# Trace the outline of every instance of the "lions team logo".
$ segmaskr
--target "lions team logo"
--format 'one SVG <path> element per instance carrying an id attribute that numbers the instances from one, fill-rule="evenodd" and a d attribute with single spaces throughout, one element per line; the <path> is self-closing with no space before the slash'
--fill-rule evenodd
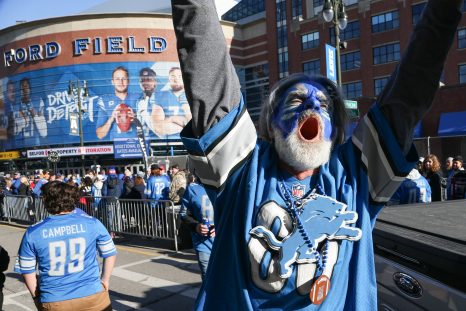
<path id="1" fill-rule="evenodd" d="M 305 193 L 306 187 L 305 185 L 299 184 L 294 184 L 292 187 L 292 196 L 297 199 L 299 199 L 303 197 Z"/>
<path id="2" fill-rule="evenodd" d="M 305 201 L 299 217 L 300 225 L 291 216 L 287 210 L 274 201 L 266 202 L 260 209 L 256 219 L 256 226 L 250 230 L 251 239 L 248 244 L 253 282 L 258 288 L 271 293 L 280 292 L 285 285 L 288 278 L 295 274 L 295 288 L 300 295 L 311 294 L 312 301 L 316 304 L 321 303 L 329 290 L 329 284 L 339 253 L 339 240 L 358 241 L 362 235 L 362 230 L 353 226 L 359 215 L 353 211 L 346 211 L 346 205 L 329 197 L 315 194 Z"/>

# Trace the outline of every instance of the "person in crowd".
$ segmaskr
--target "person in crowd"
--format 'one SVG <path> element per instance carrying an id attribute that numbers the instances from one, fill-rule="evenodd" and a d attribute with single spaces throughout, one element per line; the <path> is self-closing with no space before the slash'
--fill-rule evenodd
<path id="1" fill-rule="evenodd" d="M 56 173 L 56 180 L 62 182 L 64 182 L 64 176 L 60 173 Z"/>
<path id="2" fill-rule="evenodd" d="M 30 188 L 30 184 L 28 178 L 25 176 L 21 176 L 20 181 L 20 185 L 19 185 L 17 194 L 21 196 L 26 196 L 30 195 L 31 190 Z"/>
<path id="3" fill-rule="evenodd" d="M 445 165 L 443 171 L 443 176 L 444 178 L 448 178 L 452 170 L 453 164 L 453 157 L 447 157 L 447 159 L 445 161 Z"/>
<path id="4" fill-rule="evenodd" d="M 42 190 L 41 190 L 43 186 L 44 185 L 49 182 L 50 174 L 50 172 L 48 171 L 44 171 L 38 176 L 40 177 L 38 181 L 35 184 L 32 191 L 34 197 L 40 197 L 42 192 Z"/>
<path id="5" fill-rule="evenodd" d="M 424 175 L 424 162 L 425 158 L 423 157 L 419 157 L 418 164 L 417 162 L 416 168 L 421 175 Z"/>
<path id="6" fill-rule="evenodd" d="M 464 170 L 463 165 L 463 159 L 461 155 L 458 155 L 453 158 L 452 167 L 450 174 L 447 179 L 447 199 L 449 200 L 453 199 L 452 192 L 453 187 L 452 186 L 452 178 L 459 172 Z"/>
<path id="7" fill-rule="evenodd" d="M 96 125 L 96 134 L 99 139 L 113 140 L 115 138 L 123 138 L 136 137 L 136 131 L 134 121 L 133 123 L 135 105 L 137 100 L 132 94 L 128 93 L 129 79 L 129 74 L 127 69 L 123 66 L 119 66 L 112 72 L 112 84 L 114 87 L 114 94 L 109 94 L 99 99 L 98 104 L 98 111 Z"/>
<path id="8" fill-rule="evenodd" d="M 433 155 L 434 154 L 430 154 L 425 157 L 424 164 L 424 169 L 425 175 L 424 175 L 428 182 L 430 186 L 432 195 L 432 202 L 441 201 L 442 199 L 442 192 L 441 179 L 442 179 L 440 175 L 441 171 L 441 166 L 437 156 Z"/>
<path id="9" fill-rule="evenodd" d="M 107 221 L 107 225 L 109 229 L 111 227 L 110 234 L 113 239 L 116 236 L 114 232 L 120 229 L 120 224 L 119 211 L 120 207 L 118 199 L 121 195 L 123 186 L 123 182 L 118 176 L 115 167 L 109 167 L 108 174 L 106 179 L 103 183 L 102 194 L 105 198 L 104 206 L 106 207 Z"/>
<path id="10" fill-rule="evenodd" d="M 134 186 L 131 191 L 130 194 L 131 199 L 144 199 L 145 197 L 145 188 L 146 186 L 143 177 L 139 176 L 136 176 L 134 182 Z"/>
<path id="11" fill-rule="evenodd" d="M 0 310 L 2 310 L 3 302 L 4 298 L 3 289 L 5 281 L 6 278 L 4 273 L 8 268 L 10 260 L 9 254 L 8 253 L 6 249 L 0 245 Z"/>
<path id="12" fill-rule="evenodd" d="M 213 207 L 204 188 L 201 184 L 196 183 L 196 179 L 195 175 L 189 175 L 189 185 L 182 198 L 182 202 L 179 214 L 182 222 L 188 225 L 191 230 L 192 242 L 197 256 L 198 262 L 201 272 L 202 279 L 204 280 L 206 273 L 213 244 L 215 235 L 214 216 Z"/>
<path id="13" fill-rule="evenodd" d="M 432 200 L 432 194 L 431 188 L 426 178 L 419 173 L 418 169 L 413 169 L 400 186 L 391 198 L 387 203 L 388 206 L 395 205 L 409 204 L 420 203 L 430 203 Z"/>
<path id="14" fill-rule="evenodd" d="M 184 171 L 180 170 L 179 166 L 180 165 L 176 164 L 171 167 L 172 176 L 171 174 L 171 182 L 169 190 L 169 199 L 174 202 L 175 205 L 179 205 L 181 202 L 181 200 L 186 189 L 187 179 L 185 174 Z"/>
<path id="15" fill-rule="evenodd" d="M 169 200 L 169 192 L 170 182 L 167 176 L 162 174 L 163 170 L 158 164 L 152 164 L 150 168 L 151 170 L 151 174 L 147 182 L 145 193 L 148 199 L 159 200 Z"/>
<path id="16" fill-rule="evenodd" d="M 39 310 L 112 310 L 109 294 L 109 286 L 110 278 L 116 259 L 116 249 L 105 227 L 95 218 L 73 212 L 79 199 L 79 190 L 62 182 L 54 181 L 44 186 L 43 202 L 46 209 L 51 215 L 41 222 L 28 228 L 21 242 L 15 267 L 15 271 L 22 274 L 27 287 Z M 99 262 L 97 258 L 97 251 L 103 259 L 102 273 L 99 272 Z M 69 230 L 59 230 L 62 228 L 73 228 Z"/>
<path id="17" fill-rule="evenodd" d="M 80 203 L 82 203 L 85 210 L 87 214 L 91 214 L 92 216 L 92 213 L 90 209 L 93 202 L 92 190 L 93 182 L 91 177 L 89 176 L 85 176 L 87 177 L 84 177 L 82 185 L 79 187 L 80 199 Z"/>
<path id="18" fill-rule="evenodd" d="M 152 208 L 151 214 L 152 219 L 148 220 L 151 223 L 147 226 L 151 227 L 154 226 L 159 232 L 165 230 L 167 222 L 167 217 L 165 209 L 166 203 L 165 201 L 169 199 L 169 191 L 170 183 L 169 179 L 167 175 L 163 175 L 163 171 L 162 167 L 157 164 L 152 164 L 150 168 L 151 172 L 146 185 L 145 194 L 146 198 L 151 200 L 150 204 Z M 163 202 L 159 202 L 160 199 Z"/>
<path id="19" fill-rule="evenodd" d="M 14 175 L 12 187 L 12 192 L 15 196 L 16 195 L 18 194 L 18 190 L 21 183 L 20 178 L 21 180 L 21 173 L 19 172 L 15 172 Z"/>
<path id="20" fill-rule="evenodd" d="M 375 310 L 377 294 L 371 232 L 377 215 L 415 165 L 419 158 L 412 143 L 412 133 L 417 123 L 430 107 L 439 83 L 444 63 L 455 36 L 462 14 L 460 9 L 463 0 L 429 0 L 395 71 L 369 111 L 359 122 L 350 139 L 345 139 L 345 113 L 343 97 L 335 83 L 323 77 L 293 74 L 279 81 L 264 104 L 259 123 L 259 138 L 241 95 L 241 87 L 229 54 L 214 4 L 212 0 L 172 0 L 173 21 L 186 93 L 192 111 L 192 120 L 180 135 L 190 155 L 190 163 L 214 203 L 215 221 L 218 226 L 208 270 L 193 310 L 243 310 L 266 309 L 301 310 Z"/>
<path id="21" fill-rule="evenodd" d="M 463 158 L 458 155 L 453 160 L 452 173 L 451 177 L 450 190 L 450 199 L 454 200 L 461 199 L 465 198 L 466 188 L 466 172 L 463 166 Z"/>
<path id="22" fill-rule="evenodd" d="M 130 197 L 130 192 L 131 194 L 133 187 L 134 189 L 134 182 L 131 176 L 124 176 L 123 179 L 123 189 L 120 198 L 125 199 L 129 199 Z"/>

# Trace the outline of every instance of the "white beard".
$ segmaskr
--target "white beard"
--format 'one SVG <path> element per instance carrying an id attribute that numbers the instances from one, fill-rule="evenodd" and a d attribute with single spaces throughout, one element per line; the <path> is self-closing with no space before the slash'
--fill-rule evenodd
<path id="1" fill-rule="evenodd" d="M 285 140 L 280 131 L 272 126 L 273 127 L 274 145 L 280 159 L 297 171 L 300 172 L 317 168 L 329 161 L 332 146 L 332 142 L 330 141 L 321 140 L 317 142 L 306 142 L 298 138 L 297 127 Z"/>

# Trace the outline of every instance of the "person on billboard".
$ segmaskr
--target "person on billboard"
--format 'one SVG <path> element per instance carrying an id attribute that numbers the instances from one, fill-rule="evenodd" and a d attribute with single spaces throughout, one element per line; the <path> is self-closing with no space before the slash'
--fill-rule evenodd
<path id="1" fill-rule="evenodd" d="M 153 132 L 159 137 L 164 138 L 179 138 L 179 134 L 184 126 L 191 120 L 191 113 L 189 105 L 187 101 L 180 67 L 173 67 L 169 70 L 168 83 L 168 87 L 157 94 L 157 104 L 152 107 Z"/>
<path id="2" fill-rule="evenodd" d="M 102 96 L 98 101 L 98 112 L 96 124 L 96 134 L 99 140 L 100 139 L 112 140 L 116 138 L 125 138 L 136 137 L 135 123 L 133 122 L 136 99 L 132 95 L 128 93 L 129 79 L 129 74 L 127 69 L 122 66 L 118 66 L 113 70 L 112 77 L 112 84 L 114 88 L 114 93 Z"/>
<path id="3" fill-rule="evenodd" d="M 339 87 L 328 78 L 297 73 L 284 78 L 274 86 L 268 99 L 264 102 L 259 122 L 259 135 L 247 110 L 241 92 L 241 86 L 231 58 L 213 0 L 171 0 L 174 27 L 186 93 L 192 112 L 192 121 L 181 131 L 181 138 L 190 155 L 190 166 L 204 185 L 214 207 L 215 223 L 218 227 L 206 276 L 195 303 L 194 310 L 377 310 L 377 289 L 372 236 L 372 230 L 378 214 L 419 159 L 413 143 L 414 128 L 430 107 L 437 90 L 444 65 L 462 15 L 460 8 L 464 0 L 429 0 L 393 74 L 369 111 L 360 121 L 349 139 L 345 139 L 346 112 L 343 96 Z"/>
<path id="4" fill-rule="evenodd" d="M 14 128 L 14 134 L 16 141 L 24 146 L 36 146 L 40 145 L 40 137 L 47 137 L 47 126 L 44 114 L 45 110 L 45 104 L 42 98 L 32 97 L 31 94 L 30 78 L 24 78 L 20 80 L 20 104 L 17 111 L 13 110 Z"/>
<path id="5" fill-rule="evenodd" d="M 154 130 L 152 118 L 152 108 L 155 104 L 157 100 L 155 100 L 157 83 L 156 76 L 156 72 L 152 69 L 148 67 L 140 69 L 139 76 L 139 84 L 142 91 L 142 95 L 141 96 L 137 103 L 137 117 L 143 126 L 145 135 L 147 136 L 151 133 L 149 132 Z"/>

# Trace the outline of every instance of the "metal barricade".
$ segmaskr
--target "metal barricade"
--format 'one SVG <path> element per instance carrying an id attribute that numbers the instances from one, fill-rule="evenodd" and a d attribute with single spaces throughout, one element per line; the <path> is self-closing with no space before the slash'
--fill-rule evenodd
<path id="1" fill-rule="evenodd" d="M 100 220 L 109 231 L 117 234 L 121 234 L 152 238 L 165 239 L 174 241 L 175 250 L 178 251 L 177 230 L 176 221 L 177 213 L 172 201 L 166 200 L 160 200 L 142 199 L 138 200 L 124 199 L 118 199 L 114 197 L 83 197 L 82 203 L 86 202 L 81 208 L 88 214 Z"/>
<path id="2" fill-rule="evenodd" d="M 109 232 L 151 238 L 165 239 L 174 241 L 175 250 L 178 251 L 177 230 L 176 219 L 178 212 L 172 201 L 166 200 L 155 200 L 145 199 L 141 200 L 119 199 L 112 197 L 95 197 L 87 196 L 81 198 L 80 203 L 78 207 L 91 216 L 98 219 L 102 222 Z M 6 196 L 4 199 L 4 209 L 6 217 L 9 222 L 14 221 L 21 221 L 29 224 L 33 224 L 46 218 L 49 214 L 44 207 L 42 198 L 34 198 L 26 196 Z"/>

